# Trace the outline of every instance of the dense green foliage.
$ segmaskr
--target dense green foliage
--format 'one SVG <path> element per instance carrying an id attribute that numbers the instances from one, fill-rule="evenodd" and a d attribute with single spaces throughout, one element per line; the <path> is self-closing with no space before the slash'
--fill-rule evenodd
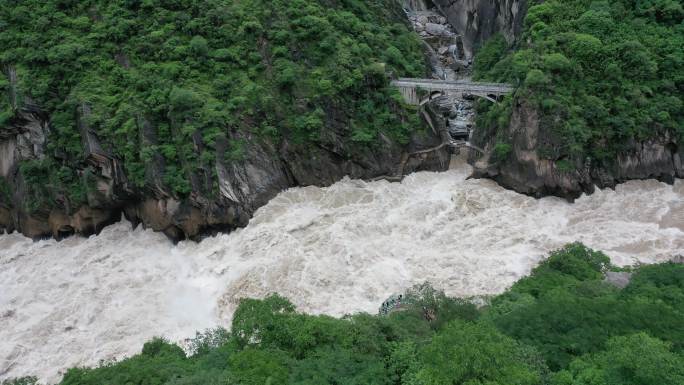
<path id="1" fill-rule="evenodd" d="M 145 166 L 159 153 L 166 163 L 163 181 L 171 193 L 183 197 L 198 186 L 203 194 L 215 189 L 212 164 L 217 158 L 231 162 L 242 157 L 241 138 L 279 140 L 287 139 L 292 143 L 329 145 L 326 129 L 331 119 L 341 120 L 351 129 L 350 140 L 360 146 L 375 144 L 380 131 L 402 143 L 418 120 L 407 115 L 395 91 L 389 89 L 387 73 L 418 76 L 424 73 L 425 65 L 419 40 L 402 22 L 401 8 L 392 0 L 201 0 L 193 1 L 159 0 L 74 1 L 68 0 L 3 0 L 0 5 L 0 68 L 5 72 L 16 70 L 18 84 L 13 85 L 0 75 L 0 129 L 10 123 L 15 110 L 6 95 L 17 94 L 17 104 L 31 99 L 49 114 L 52 130 L 48 143 L 48 159 L 21 168 L 30 181 L 65 166 L 68 172 L 48 186 L 30 183 L 34 195 L 52 202 L 59 194 L 76 206 L 83 197 L 76 180 L 84 166 L 83 126 L 96 134 L 105 151 L 122 160 L 128 179 L 138 188 L 145 186 Z M 190 183 L 190 173 L 203 169 L 206 179 L 196 186 Z"/>
<path id="2" fill-rule="evenodd" d="M 551 140 L 541 144 L 537 151 L 542 158 L 574 163 L 588 157 L 602 165 L 610 165 L 616 154 L 633 146 L 634 141 L 665 135 L 684 138 L 684 11 L 680 0 L 624 0 L 604 1 L 582 0 L 550 0 L 530 5 L 525 21 L 524 35 L 519 46 L 511 51 L 502 37 L 492 39 L 477 53 L 475 65 L 476 78 L 513 83 L 520 86 L 515 96 L 500 105 L 482 105 L 478 124 L 494 136 L 505 131 L 511 111 L 511 105 L 523 102 L 540 112 L 541 125 L 549 129 Z M 496 138 L 505 142 L 507 137 L 503 133 Z"/>
<path id="3" fill-rule="evenodd" d="M 23 202 L 25 209 L 32 212 L 42 209 L 49 208 L 58 203 L 64 204 L 66 201 L 75 208 L 87 202 L 87 193 L 95 189 L 91 171 L 87 169 L 79 174 L 75 169 L 63 165 L 61 166 L 51 159 L 28 160 L 21 163 L 19 169 L 27 186 L 26 198 Z"/>
<path id="4" fill-rule="evenodd" d="M 535 384 L 568 385 L 592 384 L 684 385 L 684 331 L 680 325 L 684 315 L 684 266 L 671 263 L 640 267 L 634 270 L 630 284 L 623 290 L 604 282 L 604 272 L 611 268 L 607 256 L 575 243 L 553 254 L 527 277 L 521 280 L 505 293 L 492 299 L 488 305 L 479 308 L 467 301 L 451 298 L 426 286 L 421 286 L 407 293 L 400 308 L 386 316 L 360 314 L 338 318 L 300 314 L 289 301 L 276 295 L 260 300 L 244 299 L 234 315 L 231 333 L 221 329 L 198 334 L 187 357 L 179 347 L 159 339 L 146 343 L 141 354 L 94 369 L 75 368 L 68 371 L 62 385 L 139 384 L 293 384 L 512 385 Z"/>
<path id="5" fill-rule="evenodd" d="M 610 337 L 643 332 L 674 344 L 673 348 L 678 351 L 684 350 L 684 330 L 679 326 L 684 316 L 684 305 L 681 300 L 684 287 L 684 265 L 658 265 L 641 267 L 628 288 L 620 290 L 602 282 L 600 272 L 607 267 L 608 260 L 603 254 L 587 252 L 583 247 L 576 245 L 555 254 L 535 270 L 531 277 L 522 279 L 507 292 L 493 300 L 491 317 L 500 330 L 522 342 L 534 346 L 542 353 L 551 369 L 564 368 L 575 358 L 584 354 L 599 351 Z"/>

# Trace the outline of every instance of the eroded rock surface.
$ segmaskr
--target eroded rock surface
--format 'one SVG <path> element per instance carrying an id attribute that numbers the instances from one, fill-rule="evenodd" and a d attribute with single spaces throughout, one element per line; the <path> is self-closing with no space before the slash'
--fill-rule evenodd
<path id="1" fill-rule="evenodd" d="M 483 45 L 486 40 L 495 35 L 501 33 L 510 44 L 521 35 L 523 22 L 527 6 L 527 0 L 433 0 L 434 5 L 447 17 L 448 21 L 458 34 L 462 36 L 465 53 L 468 58 L 472 58 L 477 48 Z"/>
<path id="2" fill-rule="evenodd" d="M 142 223 L 147 228 L 162 232 L 174 240 L 198 238 L 206 234 L 230 230 L 246 225 L 255 211 L 280 192 L 290 187 L 311 185 L 324 186 L 332 184 L 346 176 L 363 180 L 395 175 L 400 164 L 404 173 L 420 170 L 445 170 L 449 163 L 449 154 L 444 150 L 402 162 L 404 154 L 419 148 L 434 146 L 440 143 L 440 137 L 430 131 L 416 133 L 407 145 L 381 135 L 376 146 L 359 145 L 350 140 L 352 134 L 348 116 L 333 106 L 326 113 L 326 126 L 321 134 L 326 137 L 318 144 L 297 144 L 284 139 L 277 143 L 248 134 L 234 133 L 230 139 L 245 142 L 243 159 L 226 159 L 221 155 L 211 164 L 192 173 L 190 179 L 192 191 L 187 198 L 181 199 L 170 193 L 163 180 L 164 158 L 155 153 L 145 167 L 145 186 L 141 188 L 130 183 L 119 158 L 107 151 L 94 130 L 88 126 L 89 104 L 83 103 L 77 108 L 78 124 L 83 146 L 80 174 L 89 173 L 94 187 L 87 192 L 87 204 L 71 208 L 66 200 L 56 202 L 50 207 L 27 208 L 25 184 L 18 166 L 23 161 L 43 158 L 46 148 L 46 139 L 51 130 L 49 117 L 28 99 L 22 99 L 13 105 L 17 112 L 11 123 L 0 130 L 0 174 L 10 187 L 7 195 L 0 190 L 0 231 L 18 231 L 32 238 L 53 237 L 59 239 L 75 234 L 88 235 L 93 234 L 124 216 L 135 225 Z M 148 146 L 156 145 L 155 130 L 144 117 L 138 117 L 141 140 Z M 215 182 L 218 186 L 216 197 L 204 194 L 206 184 Z M 11 68 L 6 72 L 15 85 L 16 79 Z"/>
<path id="3" fill-rule="evenodd" d="M 554 160 L 541 157 L 538 151 L 540 147 L 552 147 L 561 145 L 560 140 L 551 129 L 543 124 L 536 109 L 522 101 L 515 105 L 505 134 L 511 139 L 512 152 L 510 158 L 505 162 L 490 162 L 486 159 L 472 162 L 475 167 L 474 176 L 493 179 L 506 188 L 537 197 L 555 195 L 571 200 L 578 198 L 582 193 L 592 193 L 595 188 L 615 187 L 619 183 L 635 179 L 655 179 L 672 184 L 676 178 L 684 178 L 684 151 L 677 139 L 667 134 L 663 134 L 653 139 L 631 143 L 630 149 L 619 154 L 611 166 L 594 164 L 588 158 L 571 165 L 570 171 L 560 168 Z M 491 153 L 495 139 L 489 134 L 476 131 L 473 142 Z"/>

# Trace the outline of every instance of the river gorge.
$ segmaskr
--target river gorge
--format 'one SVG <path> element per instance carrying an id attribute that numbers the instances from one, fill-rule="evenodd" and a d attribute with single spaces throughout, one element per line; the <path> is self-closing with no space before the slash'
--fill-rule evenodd
<path id="1" fill-rule="evenodd" d="M 62 369 L 117 359 L 139 352 L 146 340 L 159 334 L 179 343 L 207 327 L 227 326 L 240 297 L 261 297 L 275 291 L 291 299 L 301 311 L 339 316 L 354 312 L 375 313 L 384 299 L 417 283 L 428 282 L 454 296 L 472 297 L 499 293 L 530 271 L 549 251 L 575 240 L 605 251 L 616 265 L 662 262 L 684 253 L 684 181 L 669 185 L 652 180 L 633 181 L 580 198 L 573 204 L 554 197 L 536 199 L 505 190 L 492 181 L 467 179 L 472 168 L 458 160 L 444 173 L 423 172 L 410 175 L 401 183 L 373 182 L 345 179 L 327 188 L 309 187 L 288 189 L 259 210 L 246 228 L 196 242 L 186 241 L 174 246 L 163 234 L 132 227 L 125 221 L 107 228 L 98 236 L 34 242 L 16 233 L 0 236 L 0 313 L 3 326 L 0 330 L 0 378 L 34 375 L 49 382 L 58 382 Z"/>
<path id="2" fill-rule="evenodd" d="M 275 292 L 289 299 L 300 312 L 338 316 L 361 312 L 375 314 L 387 298 L 425 281 L 450 296 L 471 299 L 479 303 L 505 291 L 557 249 L 575 241 L 605 252 L 617 267 L 681 260 L 684 253 L 684 190 L 678 148 L 657 141 L 619 158 L 616 175 L 589 175 L 589 164 L 579 172 L 560 172 L 553 161 L 537 159 L 537 143 L 545 140 L 537 118 L 514 109 L 510 132 L 514 147 L 511 160 L 486 164 L 495 147 L 494 139 L 477 134 L 473 94 L 429 96 L 418 109 L 431 126 L 427 137 L 415 135 L 407 146 L 390 141 L 354 152 L 347 144 L 347 122 L 336 118 L 326 132 L 332 133 L 335 149 L 284 145 L 277 147 L 237 133 L 246 159 L 215 163 L 222 205 L 207 199 L 180 203 L 162 189 L 163 162 L 151 161 L 140 168 L 157 195 L 118 195 L 128 183 L 115 157 L 93 151 L 87 159 L 98 166 L 97 192 L 107 192 L 94 207 L 93 226 L 73 226 L 80 221 L 56 209 L 49 211 L 48 221 L 21 217 L 22 189 L 12 196 L 19 203 L 0 207 L 0 254 L 0 380 L 34 375 L 45 384 L 58 383 L 68 368 L 114 362 L 138 353 L 145 342 L 159 335 L 186 348 L 196 332 L 218 327 L 229 328 L 233 314 L 242 298 L 262 298 Z M 405 0 L 403 14 L 421 38 L 433 78 L 442 81 L 471 81 L 474 51 L 495 34 L 511 44 L 520 37 L 526 1 Z M 23 158 L 41 157 L 49 120 L 37 112 L 28 122 L 40 133 L 38 145 L 15 133 L 0 141 L 0 176 L 9 177 Z M 446 152 L 447 137 L 450 143 L 468 144 Z M 155 130 L 145 121 L 142 136 Z M 145 137 L 144 146 L 151 148 L 154 140 Z M 85 124 L 85 137 L 93 133 Z"/>

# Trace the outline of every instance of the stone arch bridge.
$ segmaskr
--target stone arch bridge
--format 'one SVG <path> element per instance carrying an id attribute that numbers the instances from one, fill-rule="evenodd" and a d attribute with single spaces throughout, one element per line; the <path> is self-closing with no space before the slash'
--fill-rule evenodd
<path id="1" fill-rule="evenodd" d="M 513 92 L 514 88 L 512 85 L 500 83 L 467 82 L 430 79 L 400 78 L 392 81 L 391 84 L 399 89 L 407 102 L 414 105 L 421 105 L 425 99 L 430 100 L 435 94 L 452 95 L 471 95 L 481 97 L 491 101 L 496 102 L 500 97 Z M 419 90 L 427 91 L 426 95 L 419 94 Z"/>

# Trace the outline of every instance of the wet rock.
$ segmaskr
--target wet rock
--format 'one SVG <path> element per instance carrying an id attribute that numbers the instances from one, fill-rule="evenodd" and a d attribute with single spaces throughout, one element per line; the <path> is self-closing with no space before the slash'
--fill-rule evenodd
<path id="1" fill-rule="evenodd" d="M 472 64 L 471 61 L 463 60 L 458 60 L 456 59 L 452 61 L 451 67 L 453 70 L 458 72 L 468 70 Z"/>
<path id="2" fill-rule="evenodd" d="M 450 34 L 448 31 L 446 26 L 441 24 L 429 23 L 429 22 L 425 24 L 425 30 L 428 34 L 436 36 L 447 36 Z"/>
<path id="3" fill-rule="evenodd" d="M 60 210 L 54 210 L 50 214 L 48 218 L 48 224 L 51 230 L 53 237 L 61 240 L 63 234 L 65 236 L 71 235 L 75 232 L 71 224 L 71 218 L 67 214 Z"/>
<path id="4" fill-rule="evenodd" d="M 209 226 L 208 217 L 204 215 L 200 209 L 186 202 L 181 202 L 172 198 L 163 200 L 147 199 L 132 207 L 127 208 L 126 213 L 127 218 L 132 218 L 137 222 L 142 223 L 145 228 L 149 228 L 155 231 L 162 232 L 173 240 L 191 239 L 197 237 Z M 225 220 L 227 226 L 233 218 L 220 218 Z"/>
<path id="5" fill-rule="evenodd" d="M 89 235 L 98 233 L 105 227 L 118 221 L 121 217 L 120 212 L 113 210 L 93 208 L 89 206 L 82 206 L 74 213 L 70 215 L 60 208 L 56 208 L 52 209 L 48 217 L 47 221 L 50 231 L 50 235 L 56 239 L 61 239 L 76 234 Z M 21 229 L 27 230 L 26 225 Z M 42 227 L 35 230 L 42 231 Z"/>
<path id="6" fill-rule="evenodd" d="M 21 231 L 26 236 L 30 238 L 37 239 L 46 238 L 52 236 L 52 231 L 46 217 L 45 218 L 40 215 L 29 215 L 20 211 L 17 216 L 18 220 L 15 227 Z"/>
<path id="7" fill-rule="evenodd" d="M 12 218 L 10 209 L 5 207 L 0 206 L 0 233 L 5 232 L 10 233 L 15 230 L 13 218 Z"/>
<path id="8" fill-rule="evenodd" d="M 447 20 L 446 17 L 437 14 L 433 14 L 428 16 L 428 21 L 431 23 L 440 24 L 442 25 L 447 24 Z"/>
<path id="9" fill-rule="evenodd" d="M 121 219 L 121 211 L 114 209 L 99 209 L 88 206 L 81 206 L 72 217 L 70 226 L 73 227 L 75 231 L 81 234 L 97 234 L 105 227 L 118 221 Z"/>

